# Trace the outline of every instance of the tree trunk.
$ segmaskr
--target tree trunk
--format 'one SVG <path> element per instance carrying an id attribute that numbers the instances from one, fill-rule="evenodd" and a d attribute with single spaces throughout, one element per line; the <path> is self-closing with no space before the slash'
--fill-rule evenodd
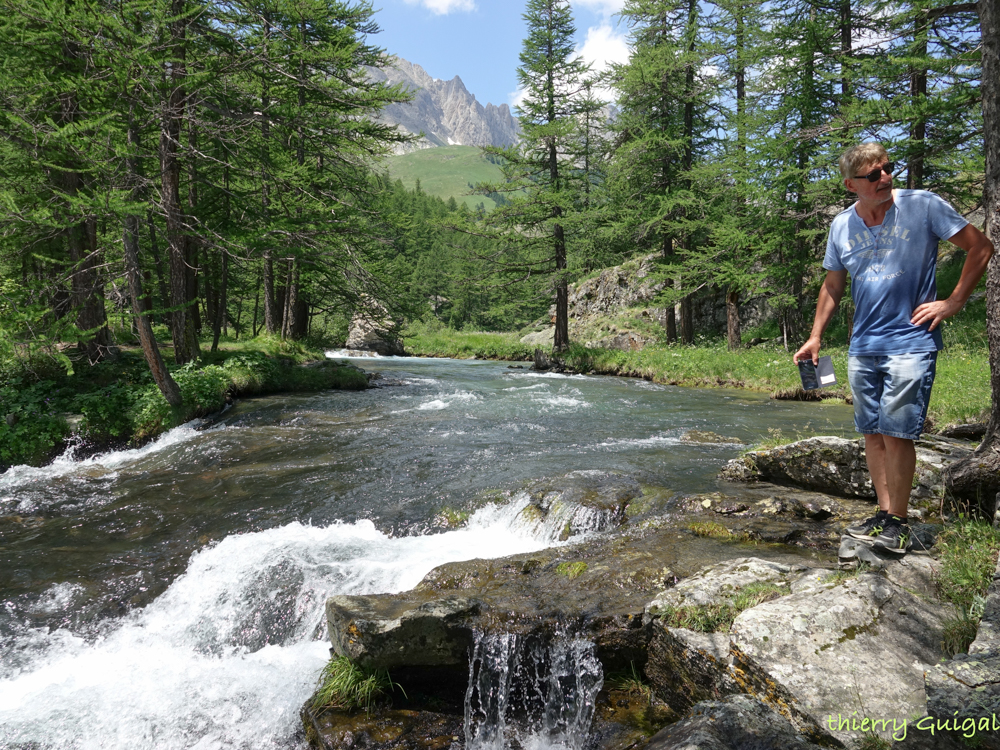
<path id="1" fill-rule="evenodd" d="M 568 324 L 568 282 L 563 272 L 566 268 L 566 249 L 563 226 L 559 224 L 555 224 L 553 230 L 555 242 L 557 276 L 555 289 L 556 315 L 553 349 L 554 352 L 565 352 L 569 347 Z"/>
<path id="2" fill-rule="evenodd" d="M 727 292 L 726 299 L 727 321 L 727 346 L 730 351 L 736 351 L 742 348 L 739 300 L 739 291 L 731 288 Z"/>
<path id="3" fill-rule="evenodd" d="M 945 473 L 946 487 L 953 497 L 975 504 L 982 513 L 992 519 L 997 508 L 997 494 L 1000 490 L 1000 254 L 994 254 L 989 266 L 987 280 L 987 328 L 991 376 L 992 409 L 985 437 L 973 455 L 950 466 Z M 981 80 L 985 155 L 985 182 L 983 199 L 986 221 L 986 232 L 995 245 L 1000 237 L 1000 5 L 994 0 L 979 0 L 978 8 L 982 37 L 982 76 Z"/>
<path id="4" fill-rule="evenodd" d="M 144 355 L 154 380 L 167 402 L 174 407 L 179 407 L 184 402 L 178 386 L 171 376 L 162 358 L 153 333 L 150 318 L 142 309 L 143 294 L 140 274 L 139 251 L 139 232 L 141 222 L 139 216 L 129 213 L 124 220 L 124 234 L 123 241 L 125 270 L 133 309 L 135 323 Z M 138 131 L 130 113 L 128 135 L 129 155 L 126 161 L 128 176 L 132 189 L 132 202 L 138 202 L 141 198 L 142 184 L 136 156 L 138 149 Z"/>
<path id="5" fill-rule="evenodd" d="M 275 335 L 280 332 L 281 320 L 277 301 L 275 295 L 275 280 L 273 259 L 270 250 L 265 250 L 263 264 L 263 275 L 264 315 L 265 329 L 268 334 Z"/>
<path id="6" fill-rule="evenodd" d="M 223 250 L 221 264 L 221 276 L 217 290 L 216 309 L 213 324 L 213 340 L 211 351 L 218 351 L 219 341 L 222 329 L 226 319 L 227 301 L 228 273 L 228 254 Z"/>
<path id="7" fill-rule="evenodd" d="M 677 339 L 676 313 L 673 304 L 667 304 L 664 309 L 664 315 L 662 323 L 668 343 L 674 343 Z M 664 261 L 669 261 L 673 255 L 673 237 L 668 235 L 663 238 L 661 248 L 661 256 Z M 667 279 L 665 283 L 669 287 L 673 286 L 673 279 Z"/>
<path id="8" fill-rule="evenodd" d="M 920 114 L 910 124 L 910 155 L 907 165 L 907 189 L 922 189 L 924 181 L 924 166 L 926 123 L 924 115 Z M 911 69 L 910 82 L 911 107 L 918 108 L 923 105 L 927 92 L 927 70 L 920 67 Z M 928 34 L 928 22 L 925 17 L 915 20 L 913 57 L 917 60 L 918 66 L 923 64 L 923 58 L 927 56 Z"/>
<path id="9" fill-rule="evenodd" d="M 689 345 L 694 344 L 693 315 L 693 302 L 691 294 L 681 298 L 680 305 L 680 337 L 681 343 Z"/>
<path id="10" fill-rule="evenodd" d="M 289 267 L 286 284 L 286 292 L 284 302 L 284 307 L 281 337 L 287 339 L 293 337 L 292 331 L 293 327 L 294 311 L 297 303 L 298 295 L 298 267 L 295 259 L 293 258 L 288 261 Z"/>
<path id="11" fill-rule="evenodd" d="M 170 297 L 163 265 L 162 257 L 159 251 L 156 232 L 156 228 L 152 210 L 147 212 L 147 220 L 150 243 L 149 247 L 153 259 L 157 280 L 157 284 L 160 296 L 159 302 L 159 306 L 165 308 L 170 306 Z M 161 313 L 156 318 L 161 322 L 168 324 L 170 319 L 168 315 Z"/>
<path id="12" fill-rule="evenodd" d="M 174 350 L 174 359 L 177 364 L 184 364 L 194 359 L 195 353 L 190 344 L 190 313 L 188 302 L 187 244 L 180 190 L 181 165 L 178 153 L 185 102 L 185 54 L 186 22 L 184 18 L 186 0 L 171 0 L 172 21 L 168 24 L 172 49 L 169 77 L 170 88 L 164 114 L 160 142 L 161 176 L 161 194 L 168 236 L 170 280 L 171 328 Z"/>

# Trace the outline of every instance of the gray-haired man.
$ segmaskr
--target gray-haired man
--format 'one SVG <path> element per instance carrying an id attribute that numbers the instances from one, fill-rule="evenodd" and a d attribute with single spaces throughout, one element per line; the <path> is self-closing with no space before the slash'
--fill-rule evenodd
<path id="1" fill-rule="evenodd" d="M 855 203 L 832 220 L 823 267 L 828 271 L 820 292 L 811 337 L 794 355 L 794 361 L 810 359 L 817 363 L 823 334 L 841 299 L 850 273 L 855 312 L 848 367 L 854 402 L 856 430 L 864 435 L 867 462 L 880 507 L 876 515 L 845 531 L 853 537 L 875 540 L 873 546 L 901 555 L 911 547 L 907 510 L 915 467 L 914 442 L 922 431 L 935 373 L 937 352 L 943 347 L 938 324 L 961 310 L 984 273 L 994 249 L 992 243 L 942 199 L 929 191 L 893 189 L 893 165 L 881 143 L 864 143 L 848 149 L 838 160 L 845 187 L 858 196 Z M 938 242 L 944 238 L 967 252 L 959 282 L 948 299 L 938 300 L 935 277 Z"/>

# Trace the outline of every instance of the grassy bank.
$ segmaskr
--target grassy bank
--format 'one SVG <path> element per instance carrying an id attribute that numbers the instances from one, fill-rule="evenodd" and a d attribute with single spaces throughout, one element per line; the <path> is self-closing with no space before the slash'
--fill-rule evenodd
<path id="1" fill-rule="evenodd" d="M 30 361 L 5 361 L 0 369 L 0 471 L 17 464 L 40 465 L 64 450 L 68 440 L 74 437 L 93 447 L 140 444 L 189 420 L 221 410 L 229 398 L 292 391 L 314 391 L 328 389 L 361 389 L 368 385 L 364 372 L 326 360 L 323 348 L 313 348 L 296 343 L 265 338 L 221 345 L 219 352 L 206 353 L 200 361 L 180 367 L 169 367 L 182 393 L 184 404 L 172 409 L 156 387 L 140 349 L 123 348 L 117 356 L 95 366 L 81 365 L 68 374 L 59 361 L 41 355 Z"/>
<path id="2" fill-rule="evenodd" d="M 772 344 L 751 347 L 734 353 L 727 350 L 724 342 L 707 340 L 696 346 L 670 345 L 649 346 L 639 351 L 630 352 L 608 349 L 589 349 L 574 344 L 564 358 L 566 364 L 576 370 L 598 374 L 640 377 L 657 383 L 696 387 L 737 387 L 773 393 L 796 390 L 800 386 L 798 370 L 791 362 L 792 353 Z M 933 425 L 984 420 L 990 406 L 988 351 L 981 342 L 952 334 L 945 335 L 946 347 L 939 355 L 937 374 L 929 411 Z M 444 328 L 429 330 L 424 327 L 410 327 L 403 337 L 407 351 L 417 356 L 439 356 L 523 361 L 531 359 L 533 348 L 520 343 L 516 334 L 455 331 Z M 846 398 L 850 393 L 847 383 L 847 344 L 835 344 L 824 348 L 823 353 L 832 356 L 839 385 L 822 391 L 823 398 Z"/>

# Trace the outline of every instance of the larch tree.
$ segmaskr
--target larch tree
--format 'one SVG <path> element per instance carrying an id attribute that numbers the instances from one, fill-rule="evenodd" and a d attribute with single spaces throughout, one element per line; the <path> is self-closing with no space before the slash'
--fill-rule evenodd
<path id="1" fill-rule="evenodd" d="M 997 499 L 1000 492 L 1000 254 L 994 254 L 988 269 L 987 280 L 987 330 L 989 350 L 992 408 L 985 436 L 977 449 L 971 456 L 948 467 L 945 476 L 947 489 L 955 497 L 975 504 L 990 518 L 997 512 Z M 983 196 L 986 233 L 995 246 L 1000 242 L 1000 5 L 994 0 L 979 0 L 977 7 L 982 37 L 982 111 L 984 128 L 985 174 Z"/>
<path id="2" fill-rule="evenodd" d="M 528 26 L 516 73 L 523 97 L 518 105 L 522 139 L 519 145 L 507 148 L 486 147 L 484 153 L 500 160 L 504 183 L 476 186 L 480 194 L 499 194 L 508 198 L 483 219 L 483 229 L 497 239 L 499 250 L 487 260 L 498 273 L 514 281 L 542 281 L 554 292 L 555 304 L 553 351 L 560 352 L 568 349 L 568 257 L 570 238 L 567 231 L 585 182 L 577 157 L 579 120 L 588 67 L 575 53 L 575 29 L 569 0 L 529 0 L 523 17 Z"/>
<path id="3" fill-rule="evenodd" d="M 703 155 L 709 138 L 704 116 L 712 88 L 702 73 L 707 53 L 701 37 L 702 23 L 698 5 L 694 0 L 675 2 L 660 0 L 627 0 L 621 15 L 630 28 L 629 37 L 633 52 L 628 63 L 612 68 L 611 81 L 618 94 L 619 114 L 615 121 L 615 152 L 609 172 L 617 226 L 639 247 L 659 254 L 668 293 L 661 296 L 665 306 L 663 324 L 668 342 L 677 340 L 678 332 L 674 302 L 681 300 L 681 340 L 691 344 L 693 336 L 688 293 L 675 291 L 685 288 L 684 270 L 677 265 L 678 248 L 692 249 L 703 241 L 705 230 L 700 204 L 693 191 L 692 172 Z"/>

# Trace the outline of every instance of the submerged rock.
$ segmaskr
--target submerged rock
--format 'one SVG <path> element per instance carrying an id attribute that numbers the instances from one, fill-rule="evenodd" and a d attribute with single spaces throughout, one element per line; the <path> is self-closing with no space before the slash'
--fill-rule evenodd
<path id="1" fill-rule="evenodd" d="M 317 714 L 306 708 L 302 714 L 309 746 L 322 750 L 459 750 L 464 748 L 463 718 L 460 714 L 398 709 L 384 709 L 372 712 L 332 710 Z"/>
<path id="2" fill-rule="evenodd" d="M 554 479 L 537 482 L 526 488 L 530 504 L 520 513 L 524 523 L 537 525 L 536 533 L 554 540 L 565 541 L 574 536 L 587 532 L 602 531 L 619 526 L 625 522 L 628 505 L 643 496 L 642 488 L 633 477 L 612 472 L 582 470 Z"/>

